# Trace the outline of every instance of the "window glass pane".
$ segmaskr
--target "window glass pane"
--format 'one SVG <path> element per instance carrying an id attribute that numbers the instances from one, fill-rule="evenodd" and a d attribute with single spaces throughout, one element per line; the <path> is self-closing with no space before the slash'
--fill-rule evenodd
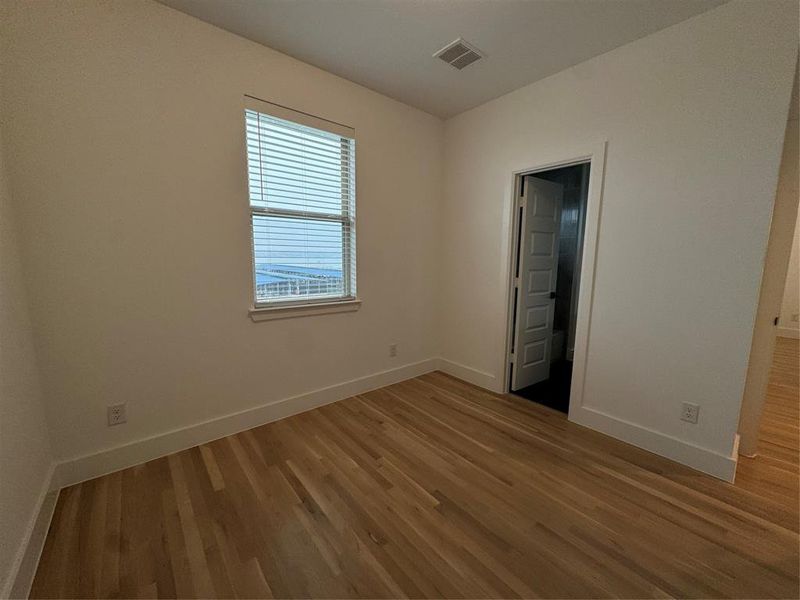
<path id="1" fill-rule="evenodd" d="M 257 303 L 280 300 L 284 301 L 344 296 L 343 257 L 347 250 L 343 234 L 344 226 L 341 222 L 293 218 L 253 215 L 252 219 L 256 299 Z"/>
<path id="2" fill-rule="evenodd" d="M 249 195 L 252 221 L 255 304 L 355 297 L 355 174 L 354 163 L 355 141 L 351 138 L 247 109 L 245 117 Z"/>

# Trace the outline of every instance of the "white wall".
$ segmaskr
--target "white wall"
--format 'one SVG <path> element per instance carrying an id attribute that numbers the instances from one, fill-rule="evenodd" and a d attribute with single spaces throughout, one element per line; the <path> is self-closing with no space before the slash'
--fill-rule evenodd
<path id="1" fill-rule="evenodd" d="M 436 118 L 151 1 L 12 3 L 0 33 L 8 61 L 3 100 L 10 115 L 5 124 L 11 175 L 53 437 L 59 460 L 93 453 L 328 386 L 436 357 L 439 352 L 435 314 L 443 126 Z M 243 94 L 249 94 L 356 127 L 358 153 L 357 178 L 359 295 L 364 302 L 359 312 L 254 323 L 247 317 L 251 294 L 249 230 L 243 130 Z M 128 424 L 107 428 L 106 404 L 128 402 Z M 398 358 L 388 357 L 388 344 L 398 343 Z"/>
<path id="2" fill-rule="evenodd" d="M 800 325 L 798 321 L 800 313 L 800 219 L 795 226 L 789 265 L 787 272 L 785 287 L 781 305 L 778 335 L 795 338 L 800 337 Z"/>
<path id="3" fill-rule="evenodd" d="M 731 459 L 797 44 L 796 4 L 734 2 L 575 67 L 442 123 L 433 117 L 150 1 L 25 3 L 4 1 L 0 52 L 5 62 L 2 96 L 9 176 L 53 444 L 60 461 L 127 446 L 126 462 L 145 456 L 136 442 L 171 432 L 310 392 L 409 365 L 404 374 L 431 367 L 441 350 L 450 371 L 499 390 L 504 355 L 511 172 L 607 139 L 608 152 L 584 408 L 596 427 L 720 475 Z M 242 95 L 246 93 L 354 126 L 358 136 L 359 293 L 365 304 L 356 312 L 253 324 L 247 317 L 250 296 L 249 239 L 242 125 Z M 106 428 L 105 406 L 127 401 L 129 423 Z M 702 404 L 700 423 L 694 427 L 677 420 L 682 399 Z M 149 444 L 151 452 L 169 452 L 171 445 Z M 389 343 L 398 343 L 399 357 L 388 358 Z M 246 427 L 248 417 L 229 420 Z"/>
<path id="4" fill-rule="evenodd" d="M 45 492 L 48 486 L 52 463 L 52 457 L 42 402 L 40 384 L 24 285 L 18 253 L 16 227 L 8 189 L 3 152 L 0 146 L 0 598 L 8 597 L 19 567 Z"/>
<path id="5" fill-rule="evenodd" d="M 442 260 L 443 292 L 441 316 L 444 358 L 465 367 L 460 371 L 501 390 L 506 322 L 511 172 L 574 155 L 576 150 L 606 139 L 608 144 L 583 407 L 575 413 L 579 421 L 726 478 L 732 476 L 733 449 L 797 49 L 797 3 L 732 2 L 512 93 L 449 120 L 445 130 L 445 183 Z M 700 421 L 696 426 L 678 420 L 683 400 L 701 404 Z"/>

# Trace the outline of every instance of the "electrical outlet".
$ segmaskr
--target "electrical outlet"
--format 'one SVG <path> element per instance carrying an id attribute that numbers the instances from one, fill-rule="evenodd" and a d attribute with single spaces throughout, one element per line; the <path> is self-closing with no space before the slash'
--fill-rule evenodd
<path id="1" fill-rule="evenodd" d="M 107 414 L 108 426 L 112 426 L 122 424 L 127 422 L 126 409 L 126 404 L 121 404 L 113 405 L 107 407 Z"/>
<path id="2" fill-rule="evenodd" d="M 397 355 L 397 345 L 395 344 L 390 344 L 389 347 L 389 356 L 392 357 L 396 357 Z"/>
<path id="3" fill-rule="evenodd" d="M 699 405 L 687 402 L 683 402 L 682 407 L 681 420 L 694 424 L 698 423 L 700 407 Z"/>

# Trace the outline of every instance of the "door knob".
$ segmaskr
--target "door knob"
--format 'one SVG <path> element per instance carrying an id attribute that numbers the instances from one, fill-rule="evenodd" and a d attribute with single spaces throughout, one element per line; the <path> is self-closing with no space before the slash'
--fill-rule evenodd
<path id="1" fill-rule="evenodd" d="M 549 295 L 550 300 L 551 299 L 555 299 L 556 297 L 556 293 L 555 291 L 551 291 Z"/>

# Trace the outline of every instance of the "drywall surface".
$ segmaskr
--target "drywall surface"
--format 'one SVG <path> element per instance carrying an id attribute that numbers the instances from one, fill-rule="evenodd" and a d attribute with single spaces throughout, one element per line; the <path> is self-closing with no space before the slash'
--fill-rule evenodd
<path id="1" fill-rule="evenodd" d="M 735 439 L 797 50 L 797 2 L 771 2 L 769 11 L 760 3 L 735 1 L 584 63 L 448 120 L 445 127 L 445 176 L 441 306 L 443 359 L 480 375 L 496 389 L 502 389 L 506 328 L 512 173 L 562 159 L 607 140 L 607 153 L 582 408 L 606 420 L 608 432 L 637 430 L 627 440 L 662 451 L 652 439 L 731 462 Z M 701 405 L 698 425 L 679 420 L 683 400 Z M 670 455 L 684 461 L 678 449 Z"/>
<path id="2" fill-rule="evenodd" d="M 800 337 L 800 291 L 800 220 L 795 225 L 791 254 L 785 282 L 785 287 L 780 310 L 779 335 L 784 335 L 788 337 Z"/>
<path id="3" fill-rule="evenodd" d="M 0 143 L 0 597 L 8 597 L 23 556 L 43 495 L 47 488 L 53 460 L 46 425 L 30 320 L 17 245 L 17 231 L 7 183 L 4 156 Z"/>
<path id="4" fill-rule="evenodd" d="M 86 455 L 439 355 L 436 309 L 443 125 L 441 120 L 154 2 L 133 0 L 124 2 L 12 2 L 0 33 L 9 64 L 2 99 L 9 113 L 5 131 L 12 153 L 10 170 L 53 438 L 60 460 Z M 250 229 L 244 145 L 244 93 L 355 127 L 357 140 L 358 292 L 363 304 L 357 312 L 254 323 L 247 316 L 251 302 Z M 127 424 L 110 428 L 106 426 L 106 405 L 127 402 Z M 388 344 L 398 344 L 398 357 L 389 358 Z"/>

